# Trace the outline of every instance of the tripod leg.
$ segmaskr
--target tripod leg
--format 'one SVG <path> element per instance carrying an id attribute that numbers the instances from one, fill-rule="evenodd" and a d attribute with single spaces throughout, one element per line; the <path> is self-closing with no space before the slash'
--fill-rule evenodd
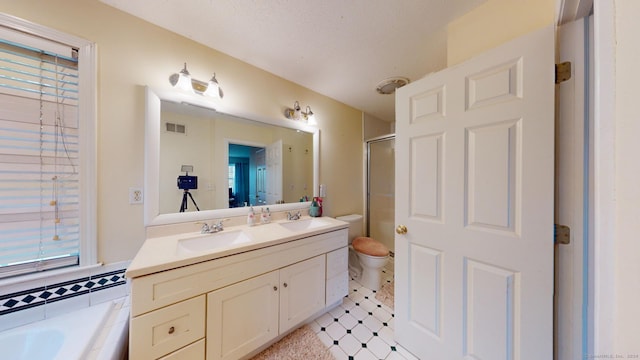
<path id="1" fill-rule="evenodd" d="M 191 193 L 189 192 L 186 193 L 188 194 L 190 198 L 197 210 L 197 211 L 201 211 L 200 210 Z M 186 203 L 186 198 L 185 201 Z"/>
<path id="2" fill-rule="evenodd" d="M 184 191 L 182 201 L 181 203 L 180 212 L 184 212 L 187 208 L 187 196 L 188 192 Z"/>

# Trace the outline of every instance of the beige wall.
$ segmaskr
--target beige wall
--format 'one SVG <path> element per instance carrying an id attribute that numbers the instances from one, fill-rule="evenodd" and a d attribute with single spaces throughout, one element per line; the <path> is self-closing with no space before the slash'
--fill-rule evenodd
<path id="1" fill-rule="evenodd" d="M 396 122 L 388 122 L 367 114 L 363 114 L 363 131 L 364 135 L 363 140 L 367 140 L 378 137 L 386 135 L 393 134 L 395 130 L 394 126 Z"/>
<path id="2" fill-rule="evenodd" d="M 215 148 L 212 144 L 216 121 L 212 119 L 190 115 L 180 114 L 163 110 L 161 114 L 160 147 L 160 152 L 159 185 L 159 191 L 161 195 L 159 201 L 159 210 L 161 214 L 178 212 L 184 193 L 176 187 L 176 176 L 186 174 L 180 172 L 182 165 L 192 165 L 195 170 L 189 174 L 198 176 L 198 189 L 190 191 L 200 209 L 213 209 L 215 192 L 211 189 L 215 188 L 214 169 L 222 169 L 224 165 L 215 163 L 216 155 Z M 186 125 L 186 134 L 173 133 L 165 131 L 165 122 Z M 188 198 L 187 211 L 195 211 L 192 201 Z"/>
<path id="3" fill-rule="evenodd" d="M 187 62 L 192 76 L 205 81 L 214 71 L 225 92 L 224 103 L 230 107 L 242 107 L 250 112 L 268 117 L 281 118 L 285 107 L 290 107 L 295 100 L 313 107 L 320 127 L 320 182 L 327 185 L 325 212 L 329 216 L 362 211 L 362 147 L 361 112 L 213 50 L 104 5 L 96 0 L 0 0 L 0 11 L 26 20 L 93 41 L 98 45 L 98 234 L 98 260 L 107 263 L 133 258 L 144 239 L 143 206 L 128 204 L 128 188 L 134 186 L 142 186 L 144 177 L 144 85 L 164 89 L 169 89 L 168 76 L 181 68 L 183 62 Z"/>
<path id="4" fill-rule="evenodd" d="M 448 33 L 447 46 L 447 65 L 451 66 L 462 62 L 476 55 L 527 33 L 554 23 L 556 9 L 555 0 L 488 0 L 487 2 L 449 24 L 447 29 Z"/>
<path id="5" fill-rule="evenodd" d="M 614 230 L 615 236 L 606 241 L 613 245 L 614 279 L 601 278 L 601 281 L 613 282 L 614 294 L 601 294 L 601 296 L 610 296 L 614 299 L 612 303 L 614 317 L 611 326 L 613 342 L 612 350 L 624 357 L 640 355 L 640 346 L 637 329 L 640 322 L 640 308 L 637 303 L 640 296 L 640 263 L 638 259 L 640 252 L 640 221 L 640 169 L 638 162 L 640 123 L 638 119 L 637 98 L 637 86 L 640 75 L 638 64 L 640 60 L 640 45 L 638 38 L 640 27 L 637 17 L 640 12 L 640 2 L 636 0 L 618 0 L 614 2 L 615 14 L 615 73 L 620 75 L 615 75 L 615 142 L 614 149 L 603 149 L 615 155 L 615 197 L 615 219 Z"/>

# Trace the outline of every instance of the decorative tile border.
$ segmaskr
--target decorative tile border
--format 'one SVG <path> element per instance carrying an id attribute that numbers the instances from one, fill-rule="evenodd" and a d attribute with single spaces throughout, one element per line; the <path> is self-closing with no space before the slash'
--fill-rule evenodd
<path id="1" fill-rule="evenodd" d="M 125 269 L 121 269 L 113 271 L 99 274 L 58 283 L 41 287 L 29 289 L 0 296 L 0 316 L 18 311 L 27 309 L 86 294 L 126 284 Z"/>

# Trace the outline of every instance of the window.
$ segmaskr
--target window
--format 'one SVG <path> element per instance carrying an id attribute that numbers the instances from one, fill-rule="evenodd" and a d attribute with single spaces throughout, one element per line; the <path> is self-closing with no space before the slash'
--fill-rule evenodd
<path id="1" fill-rule="evenodd" d="M 0 14 L 0 278 L 62 267 L 95 263 L 95 164 L 95 136 L 93 132 L 95 121 L 94 81 L 95 73 L 94 46 L 88 42 Z"/>

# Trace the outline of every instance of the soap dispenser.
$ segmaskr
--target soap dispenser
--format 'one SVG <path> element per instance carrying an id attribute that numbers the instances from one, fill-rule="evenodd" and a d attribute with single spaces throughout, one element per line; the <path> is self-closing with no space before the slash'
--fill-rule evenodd
<path id="1" fill-rule="evenodd" d="M 268 208 L 267 208 L 266 212 L 264 208 L 261 208 L 261 219 L 260 219 L 262 224 L 270 223 L 269 222 L 269 212 Z"/>
<path id="2" fill-rule="evenodd" d="M 251 206 L 247 216 L 247 225 L 252 226 L 254 225 L 255 217 L 255 213 L 253 207 Z"/>

